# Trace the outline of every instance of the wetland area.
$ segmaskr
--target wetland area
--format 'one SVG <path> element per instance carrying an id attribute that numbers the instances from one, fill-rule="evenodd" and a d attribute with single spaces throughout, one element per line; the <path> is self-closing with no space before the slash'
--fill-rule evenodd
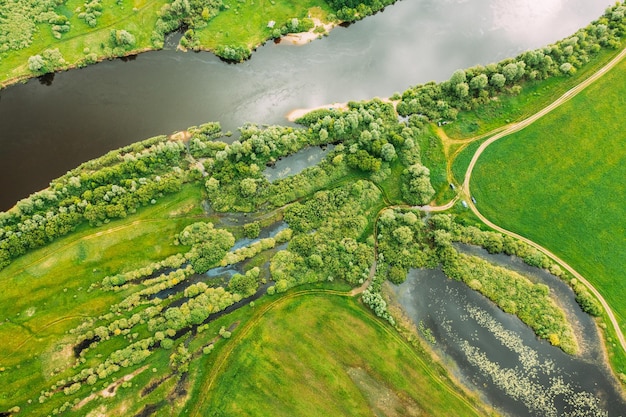
<path id="1" fill-rule="evenodd" d="M 114 149 L 157 134 L 169 134 L 210 121 L 219 121 L 230 142 L 239 138 L 237 128 L 245 123 L 295 125 L 285 119 L 290 111 L 333 103 L 390 96 L 415 84 L 447 80 L 456 69 L 492 63 L 559 40 L 598 17 L 609 4 L 605 1 L 555 0 L 533 3 L 521 0 L 404 0 L 348 27 L 336 27 L 328 36 L 301 47 L 271 42 L 259 47 L 248 61 L 232 65 L 207 52 L 181 52 L 175 48 L 177 36 L 172 35 L 165 49 L 35 79 L 0 90 L 0 190 L 0 210 L 6 210 L 31 193 L 46 187 L 50 181 L 85 161 Z M 478 247 L 456 244 L 458 250 L 519 272 L 534 282 L 545 284 L 572 322 L 581 352 L 572 356 L 536 336 L 530 328 L 463 283 L 448 279 L 440 270 L 411 269 L 403 285 L 389 285 L 394 298 L 447 369 L 485 403 L 507 416 L 621 416 L 626 408 L 622 390 L 608 366 L 603 341 L 593 318 L 581 310 L 570 287 L 544 270 L 528 266 L 516 257 L 489 254 Z M 242 307 L 251 308 L 263 294 L 276 291 L 271 281 L 269 255 L 286 252 L 292 243 L 283 242 L 270 249 L 266 258 L 212 267 L 204 272 L 187 275 L 148 297 L 155 304 L 178 297 L 170 306 L 177 309 L 192 299 L 185 292 L 203 282 L 221 290 L 258 260 L 263 285 L 192 327 L 193 331 Z M 288 229 L 289 206 L 300 206 L 301 197 L 277 208 L 273 222 L 260 226 L 257 235 L 241 237 L 246 225 L 257 219 L 247 214 L 213 212 L 206 198 L 206 189 L 195 189 L 205 207 L 194 216 L 214 220 L 216 225 L 240 234 L 224 252 L 245 249 Z M 267 164 L 262 175 L 271 184 L 319 163 L 340 146 L 328 145 L 308 147 Z M 375 230 L 378 217 L 369 226 L 367 217 L 380 208 L 374 205 L 356 216 L 367 233 Z M 367 379 L 358 368 L 350 368 L 354 378 Z M 376 187 L 371 184 L 371 195 L 385 204 Z M 240 323 L 220 330 L 220 336 L 237 327 Z M 361 274 L 361 285 L 368 279 L 366 268 Z M 376 269 L 376 258 L 369 277 L 370 282 Z M 307 236 L 296 242 L 305 246 Z M 190 329 L 184 327 L 174 339 Z M 201 165 L 208 158 L 197 158 Z"/>

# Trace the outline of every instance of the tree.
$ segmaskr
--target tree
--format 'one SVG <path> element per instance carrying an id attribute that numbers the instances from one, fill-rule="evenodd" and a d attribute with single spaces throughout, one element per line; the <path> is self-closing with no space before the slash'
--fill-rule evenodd
<path id="1" fill-rule="evenodd" d="M 114 46 L 126 47 L 130 47 L 134 46 L 135 42 L 135 37 L 129 32 L 125 30 L 117 30 L 113 29 L 110 33 L 112 42 Z"/>
<path id="2" fill-rule="evenodd" d="M 450 79 L 450 84 L 453 86 L 466 82 L 466 74 L 464 70 L 463 69 L 459 69 L 454 72 Z"/>
<path id="3" fill-rule="evenodd" d="M 502 72 L 508 82 L 513 82 L 519 79 L 524 75 L 525 69 L 525 63 L 522 61 L 518 62 L 512 62 L 506 65 L 502 70 Z"/>
<path id="4" fill-rule="evenodd" d="M 390 143 L 386 143 L 382 146 L 381 151 L 381 156 L 384 161 L 390 162 L 396 159 L 397 156 L 394 145 Z"/>
<path id="5" fill-rule="evenodd" d="M 500 73 L 496 73 L 492 75 L 490 80 L 489 83 L 493 86 L 498 89 L 502 88 L 505 85 L 506 81 L 506 77 Z"/>
<path id="6" fill-rule="evenodd" d="M 392 235 L 397 242 L 401 245 L 407 245 L 413 241 L 413 231 L 407 226 L 401 226 L 393 230 Z"/>
<path id="7" fill-rule="evenodd" d="M 258 237 L 260 233 L 261 228 L 259 222 L 254 222 L 246 224 L 245 224 L 243 228 L 244 230 L 244 236 L 248 238 L 252 238 L 253 239 Z"/>
<path id="8" fill-rule="evenodd" d="M 403 173 L 404 181 L 401 188 L 402 190 L 403 198 L 410 204 L 425 204 L 430 201 L 435 192 L 430 182 L 430 172 L 427 168 L 419 164 L 413 164 Z"/>
<path id="9" fill-rule="evenodd" d="M 257 268 L 253 268 L 244 275 L 240 274 L 235 274 L 230 280 L 228 286 L 231 291 L 245 297 L 254 293 L 258 285 L 257 279 L 259 275 L 260 270 Z"/>
<path id="10" fill-rule="evenodd" d="M 43 72 L 45 68 L 46 63 L 41 55 L 38 54 L 33 56 L 29 57 L 28 62 L 28 66 L 30 71 L 35 72 Z"/>
<path id="11" fill-rule="evenodd" d="M 245 197 L 249 197 L 257 193 L 257 184 L 255 180 L 251 178 L 244 178 L 240 183 L 240 191 L 242 196 Z"/>
<path id="12" fill-rule="evenodd" d="M 468 96 L 469 94 L 469 87 L 467 83 L 463 82 L 464 83 L 460 83 L 455 86 L 455 91 L 456 95 L 460 98 L 464 98 Z"/>
<path id="13" fill-rule="evenodd" d="M 571 75 L 575 72 L 575 68 L 571 63 L 567 62 L 564 62 L 559 68 L 562 73 L 567 75 Z"/>
<path id="14" fill-rule="evenodd" d="M 481 74 L 474 77 L 470 80 L 469 86 L 474 90 L 481 90 L 485 88 L 488 84 L 488 78 L 486 74 Z"/>

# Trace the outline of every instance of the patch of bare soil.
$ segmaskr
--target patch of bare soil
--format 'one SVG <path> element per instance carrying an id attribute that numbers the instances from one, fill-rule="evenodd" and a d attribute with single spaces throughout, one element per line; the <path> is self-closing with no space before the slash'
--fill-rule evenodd
<path id="1" fill-rule="evenodd" d="M 144 366 L 112 383 L 103 390 L 98 393 L 93 393 L 79 402 L 73 409 L 77 410 L 83 407 L 83 406 L 99 396 L 106 398 L 115 396 L 116 392 L 120 385 L 124 383 L 133 379 L 137 375 L 144 371 L 148 368 L 148 364 Z"/>
<path id="2" fill-rule="evenodd" d="M 347 372 L 353 382 L 367 400 L 374 415 L 380 417 L 416 417 L 424 415 L 420 407 L 407 395 L 397 394 L 383 383 L 375 379 L 365 370 L 361 368 L 350 368 Z"/>

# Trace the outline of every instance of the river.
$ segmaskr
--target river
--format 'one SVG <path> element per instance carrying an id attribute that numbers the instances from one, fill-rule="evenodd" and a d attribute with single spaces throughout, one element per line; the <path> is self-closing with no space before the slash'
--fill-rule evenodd
<path id="1" fill-rule="evenodd" d="M 108 61 L 82 69 L 59 73 L 44 83 L 36 79 L 0 91 L 0 210 L 6 210 L 19 199 L 47 186 L 49 182 L 82 162 L 129 143 L 160 134 L 167 134 L 208 121 L 220 121 L 225 130 L 234 130 L 245 122 L 286 124 L 285 115 L 292 109 L 376 97 L 386 97 L 419 83 L 445 80 L 457 69 L 496 61 L 555 41 L 568 35 L 600 16 L 610 0 L 403 0 L 347 28 L 337 27 L 327 37 L 302 47 L 270 43 L 258 49 L 249 61 L 235 65 L 224 63 L 209 53 L 184 53 L 169 49 L 141 54 L 134 59 Z"/>

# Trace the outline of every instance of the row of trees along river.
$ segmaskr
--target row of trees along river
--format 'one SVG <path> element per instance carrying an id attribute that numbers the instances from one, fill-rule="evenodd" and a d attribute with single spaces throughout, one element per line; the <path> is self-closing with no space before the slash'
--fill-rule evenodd
<path id="1" fill-rule="evenodd" d="M 0 91 L 0 190 L 0 209 L 8 209 L 19 199 L 47 186 L 50 181 L 86 160 L 103 154 L 107 151 L 154 135 L 168 133 L 208 121 L 220 121 L 225 130 L 234 130 L 247 121 L 261 123 L 285 123 L 284 115 L 293 108 L 316 106 L 336 101 L 368 99 L 376 96 L 387 97 L 414 84 L 448 79 L 455 70 L 497 61 L 550 43 L 569 35 L 599 16 L 610 3 L 606 0 L 553 0 L 542 2 L 492 0 L 398 1 L 384 11 L 346 28 L 337 28 L 326 38 L 301 47 L 270 43 L 258 49 L 249 61 L 230 66 L 209 53 L 185 53 L 175 51 L 171 41 L 164 51 L 145 53 L 133 59 L 109 61 L 80 70 L 57 74 Z"/>

